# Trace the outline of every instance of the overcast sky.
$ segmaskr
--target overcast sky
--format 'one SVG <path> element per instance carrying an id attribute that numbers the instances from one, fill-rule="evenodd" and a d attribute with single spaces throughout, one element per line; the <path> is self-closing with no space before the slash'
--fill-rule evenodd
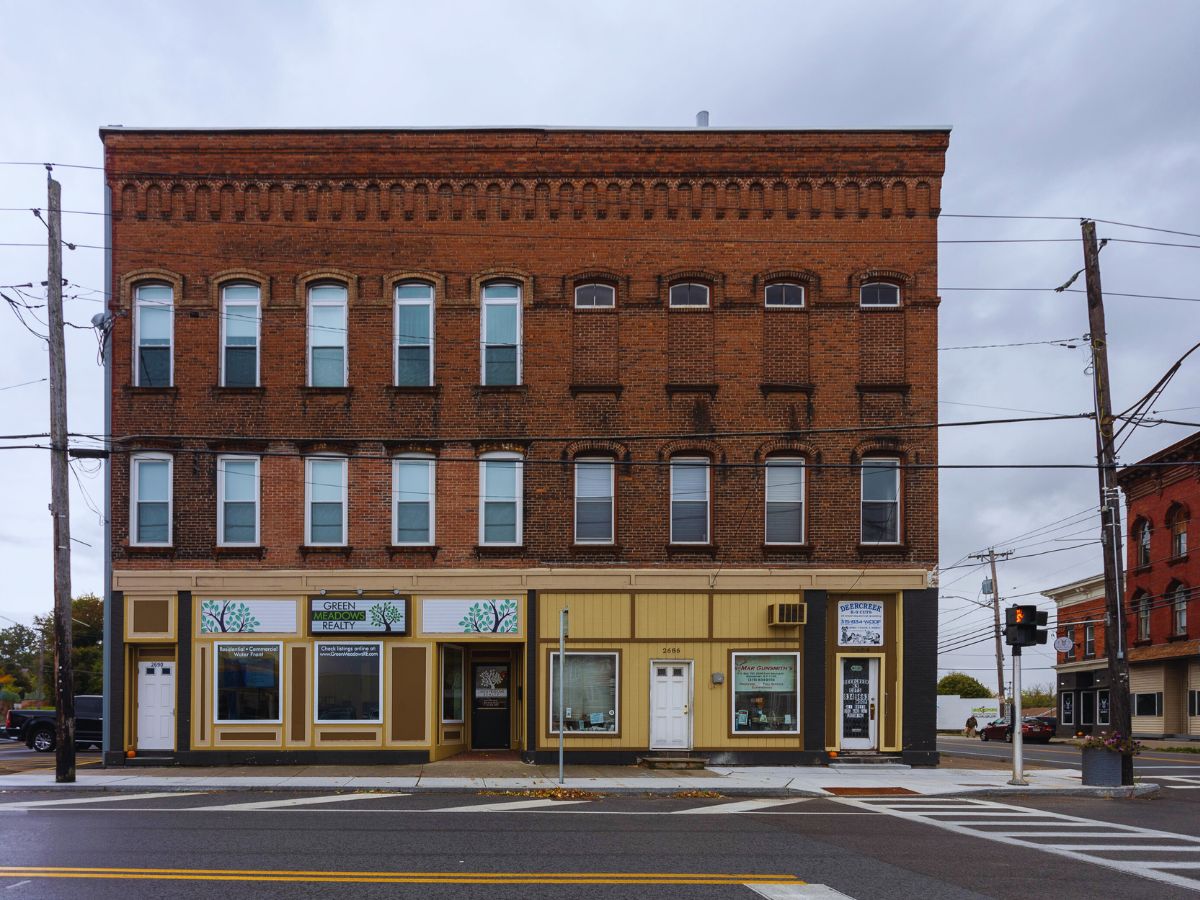
<path id="1" fill-rule="evenodd" d="M 942 199 L 944 213 L 1085 216 L 1200 233 L 1199 55 L 1200 5 L 1194 2 L 812 2 L 388 2 L 17 2 L 0 5 L 0 160 L 101 165 L 100 126 L 388 126 L 485 125 L 684 126 L 708 108 L 714 126 L 829 127 L 953 126 Z M 1101 571 L 1097 546 L 1061 549 L 1097 537 L 1095 472 L 1084 470 L 947 471 L 941 477 L 941 560 L 946 567 L 991 544 L 1025 557 L 1001 564 L 1002 595 L 1035 592 Z M 1088 330 L 1083 294 L 949 290 L 1058 286 L 1082 265 L 1080 245 L 1068 244 L 951 244 L 941 247 L 941 344 L 946 347 L 1077 338 Z M 1092 410 L 1087 351 L 1050 345 L 941 352 L 941 419 L 946 422 L 1036 412 L 1075 413 Z M 1 615 L 24 622 L 52 606 L 47 454 L 13 449 L 0 454 L 7 513 L 0 521 Z M 1110 297 L 1107 306 L 1116 409 L 1128 407 L 1200 336 L 1200 303 Z M 1084 422 L 944 429 L 942 463 L 1089 462 L 1095 458 L 1092 425 Z M 8 387 L 46 376 L 45 346 L 0 308 L 0 434 L 47 431 L 47 383 Z M 1112 242 L 1101 254 L 1108 292 L 1200 297 L 1200 250 Z M 103 591 L 102 528 L 103 481 L 78 468 L 72 503 L 74 592 Z M 39 167 L 0 165 L 0 212 L 0 242 L 43 242 L 44 228 L 25 208 L 45 204 L 44 172 Z M 70 426 L 76 432 L 102 431 L 102 380 L 93 333 L 68 330 Z M 984 571 L 960 568 L 943 572 L 943 632 L 950 636 L 987 626 L 991 613 L 972 607 Z M 941 238 L 1079 237 L 1076 222 L 942 218 Z M 68 320 L 85 325 L 101 308 L 102 253 L 66 251 L 67 303 Z M 1200 422 L 1200 354 L 1195 356 L 1155 406 L 1169 418 Z M 103 209 L 101 172 L 59 167 L 65 210 Z M 45 280 L 44 250 L 0 246 L 0 285 Z M 1167 424 L 1135 430 L 1120 453 L 1133 462 L 1196 429 Z M 990 645 L 980 644 L 940 658 L 939 667 L 965 669 L 995 685 Z M 75 214 L 64 217 L 67 240 L 101 244 L 102 220 Z M 1101 224 L 1101 236 L 1200 244 L 1198 239 Z M 1049 682 L 1049 652 L 1026 655 L 1027 682 Z M 1010 540 L 1062 519 L 1060 529 Z"/>

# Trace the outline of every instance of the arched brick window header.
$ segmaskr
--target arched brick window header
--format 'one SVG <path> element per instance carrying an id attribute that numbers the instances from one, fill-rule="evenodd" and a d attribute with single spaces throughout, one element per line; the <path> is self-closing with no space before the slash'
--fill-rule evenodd
<path id="1" fill-rule="evenodd" d="M 344 270 L 329 268 L 307 271 L 296 278 L 296 304 L 303 307 L 307 302 L 307 292 L 310 287 L 324 283 L 331 284 L 340 284 L 346 287 L 347 293 L 347 301 L 350 306 L 356 305 L 358 301 L 358 278 L 354 273 Z"/>
<path id="2" fill-rule="evenodd" d="M 124 274 L 119 280 L 118 301 L 121 308 L 130 310 L 133 300 L 133 295 L 135 288 L 141 285 L 154 283 L 167 284 L 171 286 L 174 294 L 174 304 L 179 305 L 184 302 L 184 277 L 180 274 L 166 269 L 149 267 L 132 270 Z"/>

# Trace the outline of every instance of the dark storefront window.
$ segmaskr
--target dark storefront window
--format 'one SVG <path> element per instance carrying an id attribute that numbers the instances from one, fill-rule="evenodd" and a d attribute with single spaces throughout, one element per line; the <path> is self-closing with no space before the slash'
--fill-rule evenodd
<path id="1" fill-rule="evenodd" d="M 377 642 L 317 642 L 316 665 L 317 722 L 381 722 L 382 686 L 382 644 Z"/>
<path id="2" fill-rule="evenodd" d="M 1110 724 L 1110 692 L 1107 690 L 1101 690 L 1097 692 L 1097 724 L 1106 726 Z"/>
<path id="3" fill-rule="evenodd" d="M 1068 692 L 1061 695 L 1061 724 L 1066 725 L 1074 725 L 1074 693 Z"/>
<path id="4" fill-rule="evenodd" d="M 445 646 L 442 650 L 441 687 L 442 694 L 441 719 L 442 723 L 461 723 L 464 719 L 463 709 L 464 703 L 464 685 L 463 650 L 457 647 Z"/>
<path id="5" fill-rule="evenodd" d="M 618 728 L 617 711 L 618 683 L 618 656 L 614 653 L 568 653 L 566 657 L 566 676 L 563 683 L 563 703 L 567 731 L 617 732 Z M 557 652 L 551 654 L 550 688 L 550 731 L 557 734 L 559 721 L 559 658 Z"/>
<path id="6" fill-rule="evenodd" d="M 229 722 L 281 722 L 280 688 L 282 647 L 277 643 L 217 643 L 215 652 L 217 697 L 216 702 L 216 721 L 220 723 Z"/>
<path id="7" fill-rule="evenodd" d="M 1153 717 L 1162 715 L 1162 692 L 1154 692 L 1152 693 L 1139 693 L 1134 695 L 1134 706 L 1133 715 Z"/>
<path id="8" fill-rule="evenodd" d="M 1095 723 L 1095 706 L 1096 697 L 1094 692 L 1089 691 L 1085 691 L 1080 693 L 1080 725 L 1091 725 Z"/>
<path id="9" fill-rule="evenodd" d="M 799 730 L 798 714 L 798 654 L 734 654 L 733 729 L 735 733 L 771 732 L 776 733 L 795 733 Z"/>

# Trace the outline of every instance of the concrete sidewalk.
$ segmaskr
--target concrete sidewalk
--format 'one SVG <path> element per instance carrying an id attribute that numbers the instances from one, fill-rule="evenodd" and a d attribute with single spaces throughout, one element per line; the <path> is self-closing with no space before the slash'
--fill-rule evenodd
<path id="1" fill-rule="evenodd" d="M 1010 786 L 1007 771 L 951 768 L 921 769 L 884 765 L 832 765 L 828 767 L 714 767 L 693 772 L 653 772 L 635 767 L 567 767 L 564 789 L 608 793 L 665 795 L 686 791 L 713 791 L 723 795 L 820 797 L 904 794 L 927 796 L 1070 795 L 1117 797 L 1140 796 L 1158 791 L 1158 785 L 1143 784 L 1128 788 L 1083 787 L 1079 770 L 1045 769 L 1028 773 L 1029 786 Z M 79 771 L 75 785 L 56 785 L 52 771 L 25 772 L 0 777 L 0 790 L 91 790 L 134 791 L 160 790 L 429 791 L 454 792 L 552 790 L 560 787 L 556 776 L 539 767 L 519 778 L 483 765 L 473 776 L 397 772 L 401 767 L 309 767 L 271 767 L 234 773 L 199 768 L 144 770 L 117 769 Z"/>

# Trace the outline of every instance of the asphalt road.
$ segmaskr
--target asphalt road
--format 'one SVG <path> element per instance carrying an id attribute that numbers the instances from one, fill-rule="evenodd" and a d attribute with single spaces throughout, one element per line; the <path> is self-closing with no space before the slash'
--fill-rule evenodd
<path id="1" fill-rule="evenodd" d="M 1200 825 L 1192 804 L 1165 790 L 1161 799 L 1120 801 L 1044 799 L 1036 803 L 894 797 L 867 800 L 609 797 L 569 803 L 518 796 L 443 794 L 212 792 L 133 795 L 44 791 L 0 793 L 0 891 L 27 898 L 80 897 L 114 900 L 148 897 L 226 899 L 231 896 L 353 898 L 641 898 L 773 898 L 831 897 L 803 884 L 827 886 L 857 900 L 1002 898 L 1115 896 L 1172 900 L 1200 894 Z"/>
<path id="2" fill-rule="evenodd" d="M 55 765 L 55 753 L 38 753 L 17 742 L 0 739 L 0 775 L 46 768 L 53 769 Z M 99 767 L 102 761 L 101 753 L 97 750 L 78 750 L 76 756 L 76 769 Z"/>

